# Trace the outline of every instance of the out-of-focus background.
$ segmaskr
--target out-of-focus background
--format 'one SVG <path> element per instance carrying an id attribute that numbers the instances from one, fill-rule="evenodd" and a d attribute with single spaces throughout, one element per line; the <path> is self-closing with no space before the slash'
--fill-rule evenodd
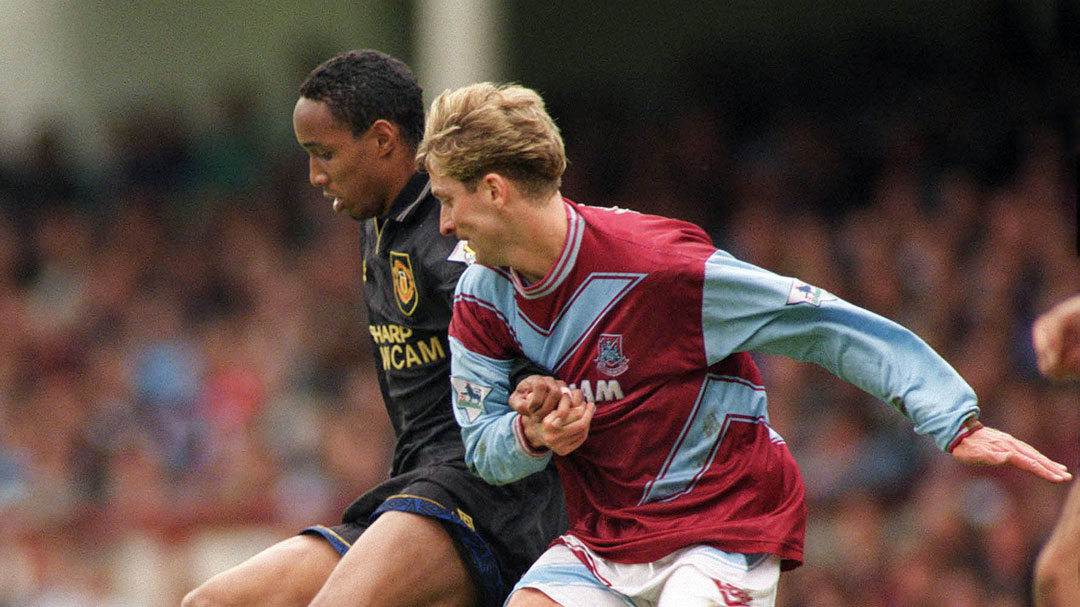
<path id="1" fill-rule="evenodd" d="M 0 607 L 172 607 L 195 584 L 311 523 L 335 523 L 345 505 L 384 475 L 393 441 L 379 395 L 360 293 L 356 222 L 335 215 L 307 178 L 305 157 L 291 137 L 291 110 L 301 78 L 322 59 L 352 48 L 380 48 L 412 64 L 430 99 L 444 88 L 483 79 L 518 81 L 542 91 L 563 131 L 571 161 L 563 193 L 582 203 L 619 206 L 689 219 L 707 228 L 719 246 L 768 269 L 797 276 L 910 327 L 953 363 L 980 395 L 984 419 L 1075 468 L 1080 454 L 1080 387 L 1051 385 L 1037 375 L 1028 335 L 1033 317 L 1080 288 L 1077 233 L 1075 138 L 1080 97 L 1080 6 L 1072 0 L 918 0 L 710 3 L 697 0 L 597 2 L 464 0 L 255 2 L 0 0 Z M 1031 564 L 1068 490 L 1011 470 L 960 468 L 893 410 L 810 365 L 760 356 L 773 420 L 801 465 L 810 497 L 805 566 L 782 577 L 778 606 L 1027 606 Z"/>

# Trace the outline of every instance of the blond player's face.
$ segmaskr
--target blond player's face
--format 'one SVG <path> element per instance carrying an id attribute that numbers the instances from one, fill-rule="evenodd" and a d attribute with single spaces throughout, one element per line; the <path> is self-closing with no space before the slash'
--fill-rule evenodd
<path id="1" fill-rule="evenodd" d="M 463 183 L 447 176 L 434 167 L 429 166 L 428 171 L 431 183 L 431 192 L 441 202 L 440 217 L 440 232 L 444 235 L 452 235 L 467 242 L 469 246 L 475 253 L 477 262 L 498 265 L 493 256 L 493 245 L 491 236 L 490 193 L 481 184 L 472 191 Z"/>
<path id="2" fill-rule="evenodd" d="M 378 161 L 376 136 L 372 128 L 359 137 L 353 134 L 348 124 L 335 118 L 326 103 L 301 97 L 294 108 L 293 121 L 296 139 L 309 154 L 309 182 L 322 189 L 325 197 L 332 199 L 334 212 L 344 212 L 359 220 L 380 216 L 385 213 L 393 199 L 388 190 L 387 181 Z"/>

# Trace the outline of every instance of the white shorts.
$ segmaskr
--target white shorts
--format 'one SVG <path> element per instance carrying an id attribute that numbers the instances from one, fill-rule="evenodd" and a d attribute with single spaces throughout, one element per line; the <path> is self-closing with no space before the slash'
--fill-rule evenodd
<path id="1" fill-rule="evenodd" d="M 557 544 L 548 549 L 520 579 L 513 591 L 527 587 L 541 591 L 565 607 L 774 607 L 780 571 L 780 556 L 768 554 L 746 554 L 730 553 L 706 546 L 692 546 L 681 549 L 657 561 L 641 564 L 623 564 L 606 560 L 598 556 L 573 536 L 563 535 Z"/>

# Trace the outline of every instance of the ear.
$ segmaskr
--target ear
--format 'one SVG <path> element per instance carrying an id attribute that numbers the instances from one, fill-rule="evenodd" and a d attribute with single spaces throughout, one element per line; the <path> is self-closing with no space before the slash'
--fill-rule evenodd
<path id="1" fill-rule="evenodd" d="M 486 174 L 482 177 L 478 186 L 485 195 L 484 199 L 488 201 L 497 208 L 502 209 L 506 207 L 512 192 L 512 186 L 508 180 L 500 174 L 492 172 Z"/>
<path id="2" fill-rule="evenodd" d="M 380 157 L 388 154 L 394 150 L 397 145 L 399 138 L 399 131 L 397 125 L 384 119 L 380 119 L 375 121 L 369 129 L 369 133 L 374 139 L 377 148 L 377 152 Z"/>

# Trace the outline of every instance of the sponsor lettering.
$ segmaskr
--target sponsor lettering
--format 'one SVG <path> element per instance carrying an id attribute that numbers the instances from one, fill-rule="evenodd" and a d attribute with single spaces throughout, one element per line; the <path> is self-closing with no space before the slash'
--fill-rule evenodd
<path id="1" fill-rule="evenodd" d="M 596 382 L 595 392 L 592 383 L 588 380 L 582 380 L 580 387 L 586 402 L 594 402 L 592 403 L 620 400 L 624 398 L 624 392 L 619 384 L 618 380 L 600 380 Z M 579 389 L 578 384 L 569 384 L 570 389 Z"/>
<path id="2" fill-rule="evenodd" d="M 388 324 L 386 325 L 370 325 L 369 330 L 374 340 L 378 344 L 394 343 L 399 344 L 406 343 L 413 333 L 411 328 L 399 325 Z"/>
<path id="3" fill-rule="evenodd" d="M 400 370 L 441 360 L 447 358 L 446 350 L 437 335 L 426 339 L 412 339 L 414 332 L 408 327 L 391 324 L 384 325 L 369 325 L 369 331 L 378 347 L 384 370 Z"/>

